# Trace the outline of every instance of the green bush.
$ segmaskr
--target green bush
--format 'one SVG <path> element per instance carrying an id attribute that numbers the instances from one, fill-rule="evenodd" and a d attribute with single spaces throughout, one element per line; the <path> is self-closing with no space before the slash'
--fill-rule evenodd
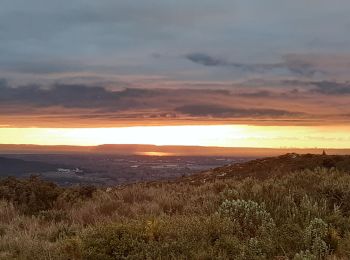
<path id="1" fill-rule="evenodd" d="M 304 253 L 304 251 L 300 251 L 302 252 L 296 254 L 293 259 L 294 260 L 317 260 L 318 258 L 309 251 L 307 249 Z"/>
<path id="2" fill-rule="evenodd" d="M 242 238 L 252 238 L 264 235 L 271 235 L 275 226 L 274 220 L 272 219 L 271 214 L 267 212 L 264 204 L 259 204 L 253 201 L 247 201 L 237 199 L 239 200 L 225 200 L 221 205 L 218 212 L 222 217 L 226 217 L 228 218 L 239 227 L 239 232 Z"/>
<path id="3" fill-rule="evenodd" d="M 315 218 L 315 219 L 311 221 L 309 226 L 306 228 L 304 237 L 305 243 L 308 247 L 308 250 L 319 259 L 323 258 L 328 254 L 329 248 L 325 240 L 327 236 L 328 232 L 328 224 L 326 223 L 321 219 Z"/>
<path id="4" fill-rule="evenodd" d="M 19 180 L 11 177 L 0 181 L 0 198 L 11 202 L 22 212 L 29 215 L 38 213 L 43 210 L 47 210 L 52 208 L 61 191 L 59 187 L 53 183 L 44 181 L 35 176 L 31 176 L 29 179 Z"/>
<path id="5" fill-rule="evenodd" d="M 82 236 L 83 254 L 83 259 L 100 260 L 134 258 L 142 259 L 142 253 L 147 245 L 147 238 L 142 227 L 138 225 L 115 224 L 115 225 L 100 226 L 90 229 Z"/>

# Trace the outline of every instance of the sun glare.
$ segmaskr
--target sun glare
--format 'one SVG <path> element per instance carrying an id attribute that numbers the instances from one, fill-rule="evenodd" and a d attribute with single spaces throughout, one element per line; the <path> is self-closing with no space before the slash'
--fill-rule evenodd
<path id="1" fill-rule="evenodd" d="M 283 126 L 260 126 L 238 125 L 219 125 L 195 126 L 163 126 L 141 127 L 99 128 L 28 128 L 0 128 L 0 143 L 5 144 L 28 144 L 51 145 L 82 145 L 84 146 L 106 144 L 137 144 L 170 145 L 208 146 L 231 147 L 260 147 L 283 148 L 313 148 L 317 147 L 338 148 L 345 148 L 350 147 L 349 126 L 329 127 Z"/>
<path id="2" fill-rule="evenodd" d="M 151 156 L 160 156 L 158 157 L 167 156 L 171 156 L 176 155 L 176 153 L 172 153 L 160 152 L 156 152 L 153 151 L 149 152 L 144 152 L 136 153 L 136 155 Z"/>

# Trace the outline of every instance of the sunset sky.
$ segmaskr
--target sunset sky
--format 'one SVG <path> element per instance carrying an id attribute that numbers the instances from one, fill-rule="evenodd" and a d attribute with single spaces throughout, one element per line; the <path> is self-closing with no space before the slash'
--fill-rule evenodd
<path id="1" fill-rule="evenodd" d="M 0 10 L 0 144 L 44 144 L 96 145 L 107 143 L 134 144 L 223 146 L 228 147 L 289 147 L 350 148 L 350 2 L 346 0 L 296 0 L 292 1 L 270 0 L 117 0 L 63 0 L 59 1 L 37 0 L 2 0 Z"/>

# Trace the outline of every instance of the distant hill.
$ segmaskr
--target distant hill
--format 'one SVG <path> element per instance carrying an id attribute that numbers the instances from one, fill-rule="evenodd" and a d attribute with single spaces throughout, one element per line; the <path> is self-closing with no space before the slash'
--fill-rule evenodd
<path id="1" fill-rule="evenodd" d="M 39 154 L 80 153 L 97 153 L 106 154 L 129 155 L 136 155 L 185 156 L 229 156 L 252 157 L 256 157 L 277 156 L 282 154 L 291 153 L 305 154 L 309 153 L 316 154 L 321 154 L 322 150 L 317 148 L 313 149 L 275 148 L 243 148 L 221 147 L 186 146 L 163 146 L 149 145 L 127 144 L 110 144 L 95 146 L 51 146 L 29 145 L 12 145 L 0 144 L 0 154 L 22 154 L 26 153 Z M 327 149 L 328 154 L 337 154 L 339 155 L 350 154 L 350 149 Z"/>
<path id="2" fill-rule="evenodd" d="M 96 147 L 90 146 L 78 146 L 56 145 L 33 145 L 11 144 L 0 144 L 0 154 L 46 154 L 73 153 L 87 153 Z"/>
<path id="3" fill-rule="evenodd" d="M 63 166 L 59 165 L 47 163 L 32 161 L 24 161 L 26 160 L 8 158 L 0 157 L 0 177 L 9 176 L 13 176 L 20 177 L 30 173 L 42 173 L 50 171 L 54 171 L 58 168 Z"/>
<path id="4" fill-rule="evenodd" d="M 288 153 L 277 157 L 271 157 L 253 160 L 247 162 L 230 165 L 213 169 L 209 171 L 187 177 L 186 178 L 187 181 L 205 181 L 219 179 L 253 177 L 259 179 L 265 179 L 274 176 L 280 176 L 292 172 L 304 170 L 308 169 L 312 170 L 319 167 L 328 168 L 336 168 L 340 170 L 350 171 L 350 155 L 327 155 L 305 154 Z"/>

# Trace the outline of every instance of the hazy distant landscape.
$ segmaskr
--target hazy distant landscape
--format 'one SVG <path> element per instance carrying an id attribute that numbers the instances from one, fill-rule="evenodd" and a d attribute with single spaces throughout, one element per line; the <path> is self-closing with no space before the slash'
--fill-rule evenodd
<path id="1" fill-rule="evenodd" d="M 246 161 L 249 157 L 195 156 L 169 156 L 125 155 L 86 153 L 80 154 L 76 153 L 50 154 L 4 154 L 0 156 L 0 167 L 1 171 L 0 176 L 4 177 L 7 176 L 28 177 L 31 175 L 37 175 L 46 180 L 52 181 L 62 185 L 96 185 L 109 186 L 130 183 L 160 180 L 167 180 L 189 175 L 221 166 L 234 163 Z M 5 160 L 6 158 L 11 159 L 16 159 L 20 161 Z M 77 167 L 81 172 L 74 172 Z M 64 171 L 59 171 L 59 169 L 67 169 Z"/>
<path id="2" fill-rule="evenodd" d="M 239 163 L 258 158 L 293 152 L 298 152 L 303 154 L 312 153 L 322 154 L 323 149 L 274 149 L 203 147 L 181 146 L 128 145 L 106 145 L 86 147 L 76 146 L 51 146 L 19 145 L 0 145 L 0 176 L 28 177 L 32 175 L 37 175 L 44 179 L 66 186 L 75 185 L 88 185 L 109 186 L 140 182 L 145 182 L 161 180 L 170 180 L 175 178 L 187 176 L 227 165 Z M 345 154 L 349 151 L 344 149 L 329 149 L 326 153 L 338 155 Z M 13 161 L 9 159 L 18 159 Z"/>

